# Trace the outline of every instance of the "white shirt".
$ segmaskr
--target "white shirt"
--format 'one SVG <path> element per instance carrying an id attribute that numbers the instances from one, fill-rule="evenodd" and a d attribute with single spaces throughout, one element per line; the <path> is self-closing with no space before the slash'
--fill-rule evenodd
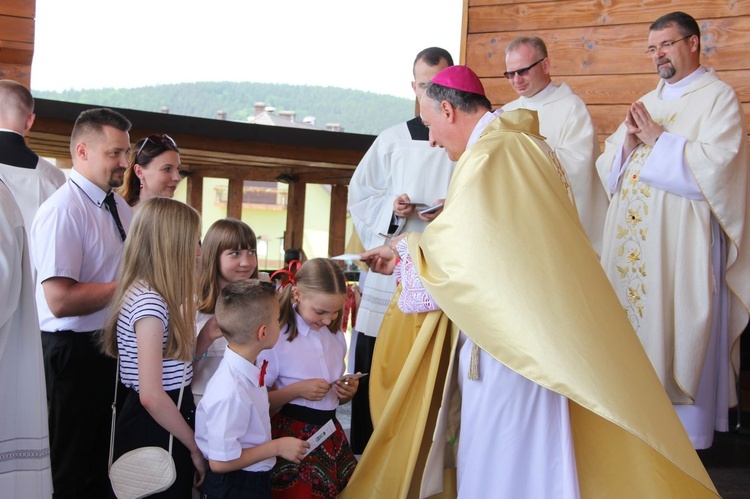
<path id="1" fill-rule="evenodd" d="M 220 366 L 207 385 L 206 391 L 196 410 L 195 440 L 203 455 L 208 459 L 225 462 L 240 458 L 243 449 L 255 447 L 272 440 L 267 388 L 259 386 L 260 369 L 227 347 Z M 275 464 L 276 458 L 272 457 L 253 464 L 243 469 L 247 471 L 269 471 Z"/>
<path id="2" fill-rule="evenodd" d="M 342 332 L 333 334 L 325 327 L 317 331 L 313 330 L 299 315 L 295 314 L 297 330 L 298 334 L 292 342 L 288 341 L 288 327 L 284 327 L 276 344 L 272 349 L 262 352 L 258 358 L 258 363 L 268 359 L 266 379 L 267 385 L 280 389 L 297 382 L 310 379 L 324 379 L 330 383 L 334 382 L 344 374 L 344 360 L 346 353 L 346 341 Z M 311 401 L 301 398 L 294 399 L 289 403 L 318 410 L 335 410 L 340 404 L 335 392 L 332 388 L 321 401 Z"/>
<path id="3" fill-rule="evenodd" d="M 122 254 L 123 243 L 118 233 L 112 217 L 103 201 L 107 194 L 78 172 L 72 170 L 68 181 L 41 205 L 34 220 L 30 235 L 31 249 L 34 253 L 33 260 L 38 270 L 36 296 L 41 331 L 71 330 L 81 332 L 98 330 L 104 326 L 110 314 L 109 307 L 89 315 L 57 318 L 51 312 L 40 284 L 52 277 L 66 277 L 82 283 L 105 283 L 117 280 Z M 126 233 L 129 231 L 132 213 L 123 198 L 115 194 L 119 216 Z"/>

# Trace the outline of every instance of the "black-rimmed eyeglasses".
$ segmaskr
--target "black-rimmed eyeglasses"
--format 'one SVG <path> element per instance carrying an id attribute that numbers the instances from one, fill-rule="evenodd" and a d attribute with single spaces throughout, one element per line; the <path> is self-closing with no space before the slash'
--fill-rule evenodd
<path id="1" fill-rule="evenodd" d="M 645 54 L 649 56 L 653 56 L 657 51 L 659 47 L 663 50 L 669 50 L 674 44 L 692 37 L 694 35 L 689 35 L 684 37 L 677 40 L 671 41 L 666 41 L 661 43 L 658 48 L 655 46 L 650 46 L 646 49 Z"/>
<path id="2" fill-rule="evenodd" d="M 165 134 L 160 135 L 156 134 L 152 134 L 144 139 L 136 154 L 136 157 L 140 155 L 144 148 L 147 143 L 151 143 L 157 146 L 164 144 L 169 148 L 175 150 L 177 149 L 176 142 L 169 135 Z"/>
<path id="3" fill-rule="evenodd" d="M 540 59 L 534 63 L 527 67 L 523 68 L 513 71 L 507 71 L 502 74 L 508 79 L 512 79 L 517 74 L 522 77 L 528 75 L 529 71 L 534 67 L 543 61 L 547 57 L 543 57 L 545 58 Z"/>

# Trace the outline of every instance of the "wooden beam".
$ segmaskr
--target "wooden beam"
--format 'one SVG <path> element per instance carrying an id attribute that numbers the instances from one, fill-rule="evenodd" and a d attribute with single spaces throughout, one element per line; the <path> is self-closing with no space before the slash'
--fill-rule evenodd
<path id="1" fill-rule="evenodd" d="M 35 16 L 35 7 L 36 2 L 33 0 L 3 0 L 0 4 L 0 15 L 4 15 L 17 17 L 34 18 Z"/>
<path id="2" fill-rule="evenodd" d="M 244 181 L 241 179 L 230 179 L 228 189 L 227 216 L 236 219 L 241 220 L 242 216 L 242 209 L 243 191 Z"/>
<path id="3" fill-rule="evenodd" d="M 587 27 L 594 26 L 613 26 L 644 23 L 644 19 L 654 20 L 668 11 L 663 2 L 634 1 L 628 2 L 613 2 L 609 1 L 593 2 L 589 0 L 561 0 L 545 1 L 532 6 L 528 6 L 516 0 L 509 2 L 496 0 L 489 2 L 496 5 L 474 6 L 469 10 L 469 32 L 474 33 L 517 30 L 520 25 L 528 33 L 550 28 L 550 20 L 554 19 L 555 28 Z M 712 19 L 745 16 L 750 15 L 750 4 L 746 2 L 728 1 L 693 1 L 685 11 L 702 22 Z"/>
<path id="4" fill-rule="evenodd" d="M 203 196 L 203 177 L 195 175 L 187 178 L 187 198 L 188 204 L 198 211 L 200 213 L 202 213 Z"/>
<path id="5" fill-rule="evenodd" d="M 553 63 L 552 73 L 560 77 L 570 75 L 605 75 L 609 77 L 638 73 L 654 73 L 653 61 L 645 53 L 650 21 L 644 23 L 615 26 L 600 26 L 568 28 L 551 27 L 534 33 L 546 42 L 550 58 Z M 701 23 L 701 63 L 718 71 L 746 69 L 747 45 L 750 38 L 750 17 L 733 17 L 724 19 L 713 19 Z M 467 40 L 467 64 L 481 77 L 499 76 L 505 69 L 504 47 L 516 36 L 529 34 L 526 30 L 485 33 L 469 33 Z"/>
<path id="6" fill-rule="evenodd" d="M 306 188 L 306 184 L 298 182 L 289 183 L 287 213 L 287 222 L 284 243 L 284 248 L 287 249 L 293 248 L 301 250 L 303 243 L 305 210 Z"/>
<path id="7" fill-rule="evenodd" d="M 329 220 L 329 244 L 328 253 L 330 257 L 344 253 L 346 241 L 345 242 L 346 224 L 346 215 L 348 195 L 348 190 L 347 186 L 341 185 L 331 185 L 331 202 Z"/>

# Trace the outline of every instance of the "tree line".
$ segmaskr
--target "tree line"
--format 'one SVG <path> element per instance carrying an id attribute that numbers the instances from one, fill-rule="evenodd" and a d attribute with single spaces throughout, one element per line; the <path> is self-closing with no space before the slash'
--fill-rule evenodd
<path id="1" fill-rule="evenodd" d="M 317 128 L 325 128 L 326 123 L 339 123 L 346 132 L 376 135 L 389 126 L 411 118 L 414 114 L 414 100 L 410 99 L 356 90 L 331 87 L 243 82 L 196 82 L 117 89 L 113 88 L 55 91 L 33 91 L 35 97 L 47 99 L 157 112 L 166 106 L 171 114 L 214 119 L 218 110 L 224 111 L 228 120 L 247 122 L 248 117 L 254 115 L 254 102 L 260 102 L 276 108 L 276 112 L 286 110 L 296 112 L 296 121 L 302 121 L 305 116 L 315 116 Z"/>

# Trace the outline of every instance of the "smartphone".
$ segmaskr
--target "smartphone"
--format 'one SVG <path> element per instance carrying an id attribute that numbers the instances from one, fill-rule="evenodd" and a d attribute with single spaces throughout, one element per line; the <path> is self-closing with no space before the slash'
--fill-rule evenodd
<path id="1" fill-rule="evenodd" d="M 425 214 L 432 213 L 440 209 L 444 206 L 444 203 L 439 203 L 435 205 L 427 208 L 418 210 L 419 214 Z"/>
<path id="2" fill-rule="evenodd" d="M 345 381 L 348 379 L 346 378 L 358 379 L 368 375 L 370 373 L 348 373 L 350 374 L 345 374 L 338 379 L 337 381 Z"/>

